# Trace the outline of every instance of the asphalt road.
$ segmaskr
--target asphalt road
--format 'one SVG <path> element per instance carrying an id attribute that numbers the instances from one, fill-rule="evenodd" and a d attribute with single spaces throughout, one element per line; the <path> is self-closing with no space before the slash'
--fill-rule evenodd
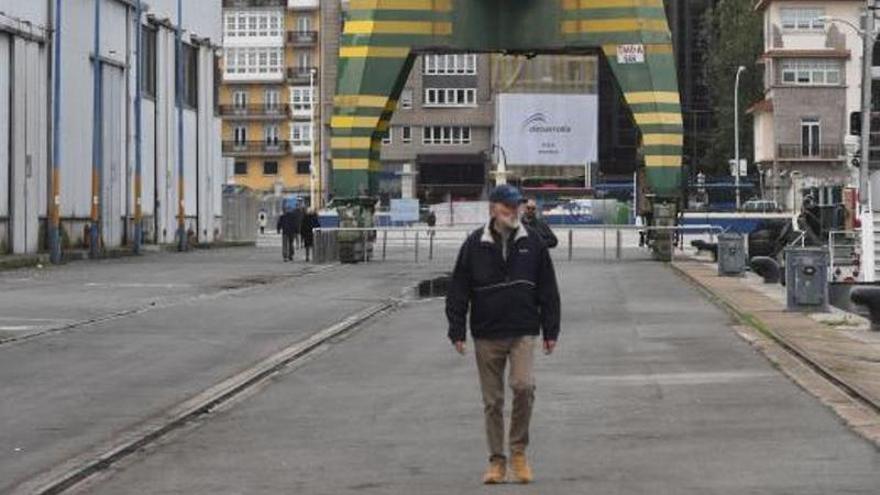
<path id="1" fill-rule="evenodd" d="M 4 336 L 32 336 L 0 345 L 0 493 L 45 470 L 194 395 L 263 358 L 387 297 L 399 297 L 402 288 L 414 284 L 435 268 L 400 265 L 394 263 L 318 268 L 299 263 L 282 263 L 276 250 L 238 248 L 180 254 L 161 254 L 95 263 L 87 262 L 43 270 L 22 270 L 0 273 L 0 324 L 15 328 Z M 109 317 L 97 323 L 76 325 L 85 319 Z M 57 330 L 58 323 L 74 327 Z"/>
<path id="2" fill-rule="evenodd" d="M 446 340 L 441 300 L 428 300 L 412 304 L 328 346 L 314 358 L 276 378 L 255 393 L 216 412 L 199 425 L 141 453 L 82 488 L 82 493 L 113 494 L 444 494 L 497 493 L 572 494 L 873 494 L 880 492 L 880 451 L 848 430 L 832 412 L 787 379 L 731 330 L 729 319 L 660 263 L 559 263 L 563 295 L 563 332 L 557 354 L 537 358 L 537 399 L 530 451 L 537 478 L 534 485 L 485 488 L 478 483 L 486 458 L 474 357 L 454 355 Z"/>

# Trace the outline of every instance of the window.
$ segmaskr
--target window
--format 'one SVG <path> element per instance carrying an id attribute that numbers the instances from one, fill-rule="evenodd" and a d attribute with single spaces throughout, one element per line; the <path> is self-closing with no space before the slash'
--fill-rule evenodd
<path id="1" fill-rule="evenodd" d="M 182 98 L 184 105 L 194 109 L 198 107 L 198 71 L 199 65 L 198 57 L 200 49 L 192 45 L 184 43 L 182 47 L 181 55 L 183 60 L 183 91 Z"/>
<path id="2" fill-rule="evenodd" d="M 392 144 L 392 131 L 390 127 L 384 131 L 381 135 L 382 136 L 381 141 L 383 145 L 388 145 Z"/>
<path id="3" fill-rule="evenodd" d="M 471 144 L 471 127 L 449 126 L 426 126 L 423 130 L 423 144 L 435 144 L 454 145 Z"/>
<path id="4" fill-rule="evenodd" d="M 156 65 L 157 61 L 156 56 L 156 50 L 157 30 L 142 25 L 142 52 L 141 56 L 142 70 L 142 92 L 145 97 L 155 98 L 157 93 Z"/>
<path id="5" fill-rule="evenodd" d="M 294 111 L 310 111 L 314 100 L 314 95 L 311 87 L 291 87 L 291 105 Z"/>
<path id="6" fill-rule="evenodd" d="M 311 123 L 302 123 L 296 122 L 291 127 L 291 139 L 293 146 L 311 146 Z"/>
<path id="7" fill-rule="evenodd" d="M 809 59 L 787 59 L 782 61 L 781 66 L 781 80 L 782 84 L 791 85 L 838 85 L 842 83 L 841 78 L 841 65 L 839 61 L 835 60 Z"/>
<path id="8" fill-rule="evenodd" d="M 227 75 L 238 75 L 251 76 L 255 75 L 276 76 L 281 76 L 283 72 L 283 47 L 263 47 L 259 48 L 241 47 L 229 47 L 224 49 L 225 65 L 225 71 Z"/>
<path id="9" fill-rule="evenodd" d="M 265 97 L 264 101 L 266 110 L 278 110 L 279 105 L 280 101 L 280 92 L 276 89 L 269 89 L 265 91 Z"/>
<path id="10" fill-rule="evenodd" d="M 231 39 L 245 37 L 278 37 L 282 35 L 283 15 L 283 11 L 245 11 L 227 10 L 224 14 L 224 36 Z"/>
<path id="11" fill-rule="evenodd" d="M 302 32 L 306 32 L 311 31 L 311 18 L 306 16 L 297 17 L 296 24 L 297 31 Z"/>
<path id="12" fill-rule="evenodd" d="M 820 128 L 819 118 L 805 118 L 801 120 L 801 154 L 806 157 L 811 156 L 819 156 Z"/>
<path id="13" fill-rule="evenodd" d="M 412 128 L 409 126 L 403 126 L 401 129 L 402 138 L 402 142 L 406 144 L 411 143 L 412 141 Z"/>
<path id="14" fill-rule="evenodd" d="M 399 102 L 401 109 L 411 109 L 413 105 L 413 93 L 412 89 L 406 88 L 402 90 Z"/>
<path id="15" fill-rule="evenodd" d="M 244 126 L 236 126 L 234 129 L 234 141 L 236 145 L 244 145 L 247 141 L 247 128 Z"/>
<path id="16" fill-rule="evenodd" d="M 825 15 L 824 8 L 782 8 L 780 14 L 783 29 L 788 30 L 820 30 L 824 29 L 824 21 L 820 18 Z"/>
<path id="17" fill-rule="evenodd" d="M 247 175 L 248 171 L 248 166 L 247 162 L 238 162 L 238 161 L 234 163 L 234 174 L 237 175 Z"/>
<path id="18" fill-rule="evenodd" d="M 424 106 L 451 106 L 455 107 L 476 106 L 476 88 L 426 88 L 425 95 Z"/>
<path id="19" fill-rule="evenodd" d="M 307 69 L 311 67 L 311 53 L 307 52 L 300 52 L 297 56 L 298 67 L 301 69 Z"/>
<path id="20" fill-rule="evenodd" d="M 425 55 L 423 61 L 423 71 L 425 75 L 476 75 L 476 54 L 441 54 L 439 55 Z"/>
<path id="21" fill-rule="evenodd" d="M 275 124 L 265 125 L 264 130 L 265 142 L 268 147 L 277 147 L 279 144 L 279 130 L 278 125 Z"/>
<path id="22" fill-rule="evenodd" d="M 246 91 L 241 90 L 233 91 L 233 105 L 235 109 L 241 110 L 246 109 L 248 100 L 248 95 Z"/>
<path id="23" fill-rule="evenodd" d="M 311 171 L 311 161 L 297 161 L 296 170 L 297 170 L 297 174 L 302 175 L 310 175 Z"/>
<path id="24" fill-rule="evenodd" d="M 278 175 L 278 161 L 265 161 L 263 164 L 263 175 Z"/>

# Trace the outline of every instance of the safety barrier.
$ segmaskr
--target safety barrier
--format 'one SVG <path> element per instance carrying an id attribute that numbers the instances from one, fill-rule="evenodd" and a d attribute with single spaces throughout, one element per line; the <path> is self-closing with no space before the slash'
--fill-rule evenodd
<path id="1" fill-rule="evenodd" d="M 479 225 L 450 227 L 385 227 L 363 228 L 319 228 L 314 231 L 315 245 L 313 262 L 320 264 L 338 262 L 372 262 L 453 263 L 464 241 Z M 652 251 L 646 244 L 649 232 L 669 232 L 674 238 L 677 254 L 681 254 L 690 247 L 689 241 L 698 239 L 711 244 L 723 229 L 710 225 L 693 225 L 669 227 L 646 227 L 631 225 L 586 225 L 552 229 L 558 240 L 557 248 L 551 250 L 554 260 L 581 261 L 597 260 L 606 261 L 646 260 L 652 259 Z"/>

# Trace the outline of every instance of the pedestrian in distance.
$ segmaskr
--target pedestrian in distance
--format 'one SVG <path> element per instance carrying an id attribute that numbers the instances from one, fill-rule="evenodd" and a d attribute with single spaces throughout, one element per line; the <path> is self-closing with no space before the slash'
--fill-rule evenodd
<path id="1" fill-rule="evenodd" d="M 524 211 L 522 218 L 522 222 L 538 234 L 540 238 L 544 241 L 548 248 L 555 248 L 558 244 L 558 240 L 551 228 L 543 218 L 538 215 L 536 202 L 533 198 L 529 198 L 525 204 Z"/>
<path id="2" fill-rule="evenodd" d="M 302 203 L 298 200 L 295 207 L 293 211 L 294 218 L 293 219 L 295 227 L 295 233 L 294 235 L 297 248 L 298 247 L 302 247 L 302 228 L 303 220 L 306 211 Z"/>
<path id="3" fill-rule="evenodd" d="M 305 259 L 307 263 L 310 259 L 311 251 L 314 245 L 314 229 L 320 228 L 320 222 L 317 214 L 313 208 L 309 208 L 303 218 L 301 229 L 301 233 L 305 254 Z"/>
<path id="4" fill-rule="evenodd" d="M 299 230 L 300 225 L 297 220 L 294 209 L 285 206 L 285 211 L 279 218 L 276 226 L 277 232 L 282 234 L 282 255 L 285 262 L 293 260 L 294 254 L 294 248 L 295 238 Z"/>
<path id="5" fill-rule="evenodd" d="M 508 457 L 504 450 L 504 428 L 503 413 L 505 392 L 504 375 L 505 367 L 510 365 L 509 382 L 513 397 L 509 433 L 510 466 L 513 480 L 522 483 L 532 482 L 533 474 L 526 457 L 535 387 L 533 373 L 534 353 L 538 336 L 542 334 L 544 352 L 549 355 L 554 351 L 560 330 L 560 301 L 554 268 L 546 244 L 535 231 L 528 228 L 520 221 L 521 193 L 510 185 L 500 185 L 490 193 L 490 218 L 487 224 L 470 234 L 460 249 L 449 287 L 446 302 L 449 338 L 458 353 L 465 354 L 466 329 L 468 321 L 473 339 L 484 408 L 485 424 L 489 454 L 489 464 L 483 476 L 483 483 L 490 484 L 505 482 Z"/>

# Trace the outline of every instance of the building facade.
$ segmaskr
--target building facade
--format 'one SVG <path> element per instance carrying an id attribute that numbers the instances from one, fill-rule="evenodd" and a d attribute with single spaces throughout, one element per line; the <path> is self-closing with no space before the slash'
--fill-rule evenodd
<path id="1" fill-rule="evenodd" d="M 321 84 L 321 8 L 318 0 L 223 0 L 223 82 L 220 89 L 220 111 L 223 121 L 223 154 L 232 165 L 231 182 L 274 195 L 294 193 L 308 196 L 314 180 L 317 195 L 321 181 L 319 133 L 312 130 L 321 128 L 321 107 L 318 103 Z"/>
<path id="2" fill-rule="evenodd" d="M 491 57 L 483 54 L 427 54 L 417 57 L 400 97 L 388 131 L 384 137 L 381 151 L 382 173 L 379 190 L 384 201 L 391 197 L 416 197 L 427 203 L 435 203 L 453 199 L 478 199 L 483 196 L 488 181 L 489 163 L 492 152 L 492 131 L 494 123 L 494 108 L 491 84 Z M 415 190 L 401 191 L 401 178 L 408 174 L 414 175 Z"/>
<path id="3" fill-rule="evenodd" d="M 747 110 L 754 116 L 755 161 L 763 179 L 765 197 L 775 200 L 789 209 L 797 207 L 799 189 L 810 187 L 854 185 L 852 168 L 848 165 L 844 139 L 850 131 L 850 115 L 860 109 L 861 94 L 862 40 L 849 23 L 856 27 L 864 10 L 864 2 L 842 0 L 821 2 L 765 0 L 757 3 L 756 9 L 764 14 L 764 51 L 761 61 L 764 65 L 764 98 Z"/>
<path id="4" fill-rule="evenodd" d="M 62 243 L 66 248 L 84 247 L 95 230 L 101 247 L 111 248 L 132 243 L 138 206 L 142 213 L 141 224 L 145 242 L 174 243 L 181 211 L 187 233 L 206 243 L 221 237 L 221 187 L 226 178 L 220 151 L 220 121 L 216 118 L 214 80 L 220 37 L 220 6 L 213 0 L 184 1 L 181 18 L 176 0 L 153 0 L 138 19 L 135 1 L 121 0 L 62 1 L 59 13 L 53 0 L 28 2 L 0 0 L 0 127 L 11 132 L 0 132 L 0 252 L 28 253 L 46 249 L 47 217 L 55 204 L 60 218 Z M 178 113 L 176 34 L 181 31 L 182 111 Z M 142 107 L 140 127 L 136 121 L 138 60 L 141 68 Z M 56 46 L 60 47 L 60 71 L 54 71 Z M 182 115 L 183 140 L 178 139 L 178 115 Z M 143 50 L 136 52 L 138 33 L 142 34 Z M 57 82 L 59 91 L 57 101 L 53 89 Z"/>

